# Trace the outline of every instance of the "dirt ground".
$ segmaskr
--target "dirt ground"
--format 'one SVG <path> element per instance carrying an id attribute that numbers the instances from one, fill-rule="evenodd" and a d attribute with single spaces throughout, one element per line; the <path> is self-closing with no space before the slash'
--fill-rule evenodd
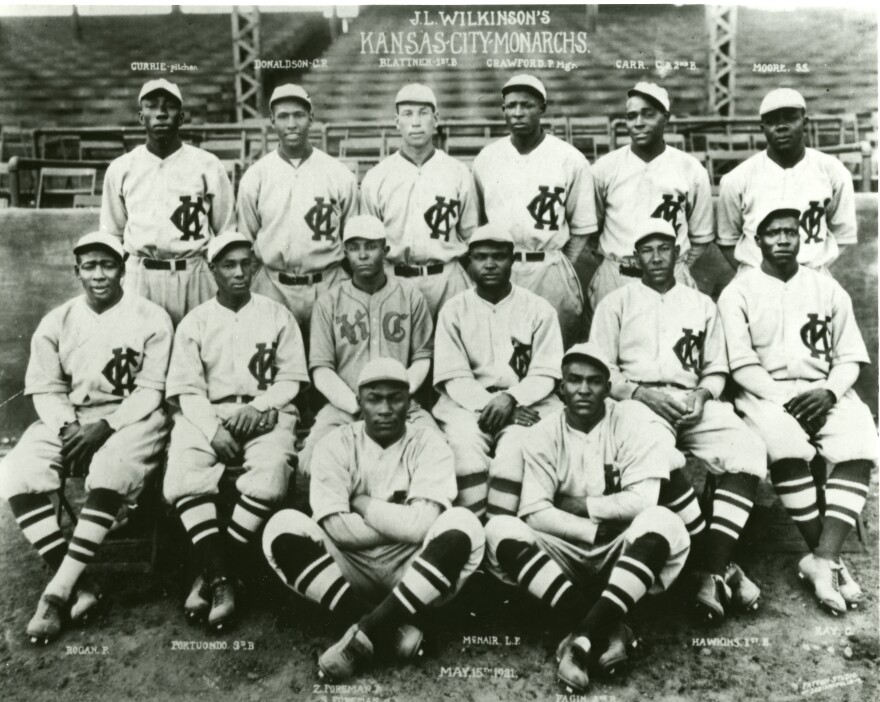
<path id="1" fill-rule="evenodd" d="M 85 628 L 68 630 L 47 648 L 33 648 L 23 632 L 49 574 L 17 529 L 7 505 L 0 506 L 0 694 L 3 701 L 201 699 L 253 702 L 276 699 L 322 702 L 550 700 L 554 702 L 665 700 L 722 701 L 816 699 L 820 700 L 878 700 L 878 628 L 877 479 L 865 515 L 867 548 L 862 551 L 853 538 L 848 543 L 845 559 L 868 595 L 864 607 L 838 619 L 819 611 L 806 587 L 797 580 L 798 540 L 766 485 L 746 536 L 738 560 L 763 589 L 762 607 L 757 613 L 732 617 L 714 629 L 697 624 L 689 613 L 680 590 L 643 601 L 630 618 L 643 643 L 628 672 L 609 680 L 595 677 L 587 696 L 568 695 L 555 681 L 554 648 L 564 634 L 534 602 L 487 579 L 475 579 L 454 603 L 435 613 L 426 627 L 428 650 L 416 663 L 398 667 L 382 664 L 348 685 L 332 686 L 317 679 L 316 656 L 345 630 L 341 623 L 329 625 L 315 608 L 294 599 L 255 559 L 240 622 L 228 635 L 214 636 L 186 624 L 180 611 L 185 588 L 185 535 L 171 522 L 162 531 L 163 548 L 154 574 L 98 574 L 108 593 L 99 616 Z"/>

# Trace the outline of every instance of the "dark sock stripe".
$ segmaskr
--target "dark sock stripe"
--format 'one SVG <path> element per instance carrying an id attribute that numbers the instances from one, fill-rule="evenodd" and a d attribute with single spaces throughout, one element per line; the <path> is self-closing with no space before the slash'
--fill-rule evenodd
<path id="1" fill-rule="evenodd" d="M 813 503 L 805 507 L 785 507 L 786 510 L 792 517 L 805 516 L 818 512 L 818 507 L 817 503 Z"/>
<path id="2" fill-rule="evenodd" d="M 646 589 L 650 588 L 653 582 L 653 578 L 642 569 L 623 559 L 619 559 L 615 564 L 615 567 L 625 570 L 635 576 L 642 582 Z M 647 564 L 644 565 L 650 570 L 650 566 Z M 634 558 L 641 563 L 642 561 Z M 628 555 L 631 559 L 633 557 Z"/>
<path id="3" fill-rule="evenodd" d="M 834 504 L 830 504 L 826 506 L 826 521 L 832 519 L 836 518 L 833 512 L 839 513 L 852 518 L 857 523 L 860 516 L 861 512 L 844 507 Z M 832 515 L 828 513 L 832 511 Z"/>
<path id="4" fill-rule="evenodd" d="M 109 529 L 113 524 L 115 520 L 114 516 L 109 514 L 104 513 L 102 514 L 81 514 L 80 517 L 81 521 L 92 523 L 97 525 L 105 529 Z"/>
<path id="5" fill-rule="evenodd" d="M 410 564 L 412 568 L 426 579 L 441 595 L 449 591 L 449 585 L 439 578 L 418 559 L 417 559 Z"/>
<path id="6" fill-rule="evenodd" d="M 731 521 L 725 518 L 714 516 L 712 522 L 712 526 L 723 526 L 727 528 L 736 533 L 740 533 L 744 527 Z"/>
<path id="7" fill-rule="evenodd" d="M 396 588 L 406 601 L 418 611 L 425 606 L 412 592 L 403 582 L 400 582 Z"/>
<path id="8" fill-rule="evenodd" d="M 23 530 L 28 528 L 44 520 L 51 519 L 54 523 L 55 521 L 54 509 L 50 503 L 47 510 L 18 521 L 19 527 Z"/>
<path id="9" fill-rule="evenodd" d="M 634 604 L 634 599 L 626 590 L 616 585 L 610 583 L 605 587 L 605 592 L 613 594 L 623 602 L 628 612 Z"/>
<path id="10" fill-rule="evenodd" d="M 328 555 L 320 557 L 325 560 L 318 566 L 312 569 L 302 581 L 298 584 L 299 592 L 304 593 L 307 591 L 308 587 L 319 574 L 334 563 L 332 557 Z M 317 561 L 313 561 L 312 563 L 308 563 L 300 572 L 300 574 L 306 570 L 311 565 Z"/>
<path id="11" fill-rule="evenodd" d="M 521 491 L 522 483 L 502 478 L 493 478 L 490 484 L 490 489 L 511 494 L 519 498 Z"/>
<path id="12" fill-rule="evenodd" d="M 187 533 L 191 541 L 194 541 L 196 536 L 212 529 L 217 529 L 219 532 L 219 522 L 215 519 L 211 519 L 192 526 L 191 529 L 187 530 Z"/>
<path id="13" fill-rule="evenodd" d="M 477 502 L 472 504 L 467 505 L 467 508 L 471 511 L 477 513 L 482 511 L 486 509 L 487 505 L 487 499 L 484 498 Z"/>
<path id="14" fill-rule="evenodd" d="M 457 476 L 457 482 L 459 493 L 465 489 L 484 484 L 488 482 L 488 473 L 478 473 L 462 476 Z"/>
<path id="15" fill-rule="evenodd" d="M 230 521 L 227 527 L 227 531 L 232 531 L 238 534 L 244 538 L 244 540 L 248 541 L 254 536 L 256 532 L 252 532 L 247 530 L 240 524 L 234 521 Z"/>
<path id="16" fill-rule="evenodd" d="M 842 485 L 829 480 L 826 484 L 825 490 L 827 495 L 828 490 L 832 489 L 838 491 L 846 492 L 857 496 L 864 499 L 867 496 L 869 488 L 865 486 L 858 488 L 848 485 Z"/>
<path id="17" fill-rule="evenodd" d="M 330 586 L 327 591 L 323 596 L 320 601 L 321 606 L 328 610 L 331 610 L 330 606 L 336 596 L 339 592 L 346 584 L 344 578 L 337 578 Z"/>
<path id="18" fill-rule="evenodd" d="M 61 531 L 60 530 L 47 535 L 33 543 L 33 545 L 38 551 L 52 543 L 58 540 L 59 536 L 63 538 Z"/>
<path id="19" fill-rule="evenodd" d="M 196 507 L 208 504 L 216 505 L 216 495 L 204 495 L 191 499 L 187 499 L 184 501 L 178 501 L 175 506 L 176 511 L 181 514 Z"/>
<path id="20" fill-rule="evenodd" d="M 568 581 L 564 574 L 556 577 L 544 594 L 541 599 L 549 606 L 550 606 L 554 598 L 559 591 Z"/>
<path id="21" fill-rule="evenodd" d="M 523 586 L 528 587 L 537 574 L 551 559 L 547 554 L 541 552 L 539 556 L 535 561 L 522 575 L 520 582 Z"/>
<path id="22" fill-rule="evenodd" d="M 506 516 L 511 516 L 515 517 L 517 513 L 516 511 L 501 507 L 489 502 L 487 509 L 488 514 L 495 516 L 503 515 Z"/>

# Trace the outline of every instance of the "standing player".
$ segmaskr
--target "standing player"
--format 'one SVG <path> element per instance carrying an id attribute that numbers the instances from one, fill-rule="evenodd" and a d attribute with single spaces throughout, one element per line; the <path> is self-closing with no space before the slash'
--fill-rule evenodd
<path id="1" fill-rule="evenodd" d="M 232 186 L 219 159 L 206 151 L 182 143 L 179 132 L 185 118 L 180 90 L 164 78 L 146 82 L 139 93 L 139 119 L 146 132 L 146 143 L 112 161 L 105 175 L 100 222 L 101 229 L 120 238 L 127 253 L 126 292 L 141 295 L 163 307 L 176 325 L 186 313 L 211 297 L 216 289 L 203 256 L 209 239 L 232 223 L 234 198 Z"/>
<path id="2" fill-rule="evenodd" d="M 591 281 L 588 293 L 593 310 L 608 293 L 630 282 L 637 281 L 641 274 L 633 251 L 634 240 L 646 218 L 661 218 L 672 223 L 680 252 L 675 273 L 677 281 L 689 287 L 697 287 L 689 269 L 714 238 L 712 196 L 708 172 L 694 157 L 666 144 L 663 136 L 670 116 L 670 102 L 667 91 L 654 83 L 639 82 L 627 92 L 626 125 L 632 142 L 596 160 L 592 171 L 595 188 L 599 229 L 598 248 L 603 260 Z"/>
<path id="3" fill-rule="evenodd" d="M 469 240 L 470 273 L 477 286 L 451 299 L 441 311 L 436 334 L 434 385 L 441 393 L 433 411 L 453 451 L 458 482 L 457 505 L 468 507 L 485 521 L 486 514 L 516 514 L 522 483 L 522 445 L 529 427 L 545 413 L 561 405 L 554 393 L 563 349 L 557 316 L 548 301 L 510 282 L 515 247 L 509 233 L 497 224 L 489 224 L 478 228 Z"/>
<path id="4" fill-rule="evenodd" d="M 801 233 L 802 212 L 795 207 L 777 206 L 757 219 L 756 241 L 764 259 L 759 267 L 745 270 L 726 287 L 719 300 L 733 378 L 742 389 L 735 401 L 747 424 L 762 437 L 767 446 L 771 479 L 782 502 L 812 551 L 799 562 L 799 575 L 812 583 L 818 601 L 836 615 L 862 600 L 861 590 L 839 558 L 843 542 L 860 517 L 868 493 L 871 471 L 876 464 L 877 431 L 869 409 L 852 390 L 861 366 L 870 361 L 854 317 L 850 297 L 834 279 L 798 263 Z M 826 483 L 824 521 L 817 508 L 817 487 L 808 464 L 818 454 L 833 467 Z"/>
<path id="5" fill-rule="evenodd" d="M 309 144 L 309 133 L 313 118 L 312 103 L 306 91 L 297 85 L 287 84 L 274 89 L 270 101 L 270 121 L 279 139 L 279 146 L 248 169 L 241 180 L 238 196 L 238 229 L 254 240 L 254 251 L 262 266 L 254 278 L 254 291 L 286 305 L 302 329 L 308 329 L 311 309 L 317 297 L 347 278 L 340 265 L 343 260 L 342 234 L 347 218 L 357 213 L 357 180 L 350 168 Z"/>
<path id="6" fill-rule="evenodd" d="M 810 268 L 821 269 L 830 265 L 839 256 L 839 245 L 857 244 L 856 214 L 852 178 L 846 167 L 836 158 L 805 146 L 808 121 L 804 98 L 794 89 L 782 88 L 767 93 L 760 106 L 761 127 L 767 142 L 767 149 L 750 158 L 722 178 L 719 193 L 717 245 L 735 270 L 740 264 L 757 268 L 762 262 L 761 250 L 755 243 L 759 215 L 781 202 L 790 204 L 800 211 L 799 223 L 801 242 L 798 262 Z"/>
<path id="7" fill-rule="evenodd" d="M 301 385 L 309 381 L 300 331 L 288 309 L 250 290 L 254 264 L 249 238 L 229 230 L 211 241 L 207 256 L 218 287 L 217 296 L 190 312 L 177 329 L 169 371 L 167 397 L 175 399 L 181 410 L 175 417 L 164 484 L 165 498 L 174 505 L 193 544 L 193 553 L 199 573 L 185 607 L 186 616 L 195 620 L 206 616 L 210 627 L 220 631 L 235 615 L 233 569 L 240 574 L 247 548 L 277 503 L 286 496 L 294 451 L 296 411 L 291 404 Z M 219 480 L 228 465 L 243 465 L 244 473 L 236 480 L 237 497 L 224 540 L 218 524 L 217 499 Z M 227 561 L 233 555 L 234 569 Z"/>
<path id="8" fill-rule="evenodd" d="M 20 527 L 54 573 L 26 630 L 31 642 L 45 644 L 58 636 L 68 615 L 73 622 L 81 621 L 97 602 L 96 590 L 83 574 L 98 550 L 125 500 L 134 501 L 149 473 L 160 466 L 167 430 L 162 400 L 173 332 L 168 315 L 157 305 L 122 290 L 125 251 L 117 238 L 102 231 L 84 235 L 74 247 L 77 276 L 86 292 L 51 311 L 39 325 L 33 337 L 24 393 L 32 396 L 39 420 L 29 427 L 17 445 L 0 464 L 0 496 L 7 500 Z M 59 489 L 61 472 L 86 475 L 88 496 L 68 545 L 59 529 L 50 496 Z"/>
<path id="9" fill-rule="evenodd" d="M 715 304 L 704 293 L 676 282 L 675 272 L 679 252 L 678 237 L 672 222 L 652 217 L 635 228 L 634 254 L 642 281 L 613 291 L 596 307 L 590 338 L 611 360 L 611 396 L 617 400 L 631 399 L 643 403 L 656 415 L 660 424 L 675 437 L 678 447 L 703 461 L 718 480 L 711 509 L 712 518 L 708 530 L 695 495 L 682 471 L 675 470 L 661 492 L 660 503 L 677 512 L 687 526 L 692 540 L 692 556 L 700 570 L 696 606 L 703 620 L 720 622 L 732 597 L 725 575 L 734 586 L 736 604 L 748 610 L 756 606 L 760 591 L 731 560 L 734 549 L 751 512 L 760 480 L 766 476 L 766 450 L 761 440 L 742 423 L 729 404 L 717 401 L 724 389 L 728 370 L 724 333 Z"/>
<path id="10" fill-rule="evenodd" d="M 502 88 L 503 111 L 511 136 L 486 146 L 474 161 L 473 170 L 479 201 L 481 223 L 489 222 L 507 230 L 516 246 L 513 282 L 543 297 L 557 310 L 565 345 L 584 337 L 587 331 L 583 326 L 583 295 L 574 265 L 585 245 L 587 236 L 597 230 L 592 178 L 586 158 L 573 147 L 543 130 L 540 120 L 546 111 L 547 94 L 542 82 L 533 76 L 523 74 L 512 77 Z"/>
<path id="11" fill-rule="evenodd" d="M 417 655 L 424 637 L 417 626 L 427 607 L 445 603 L 458 592 L 483 559 L 484 535 L 478 519 L 466 510 L 450 506 L 456 492 L 452 453 L 438 433 L 406 422 L 410 381 L 405 368 L 394 359 L 378 358 L 367 362 L 358 379 L 358 398 L 364 420 L 338 428 L 317 445 L 310 491 L 312 518 L 293 510 L 283 510 L 271 518 L 262 536 L 265 556 L 282 581 L 299 595 L 317 603 L 346 622 L 356 621 L 341 639 L 319 657 L 321 675 L 339 681 L 349 678 L 368 664 L 375 652 L 386 650 L 404 659 Z"/>
<path id="12" fill-rule="evenodd" d="M 466 242 L 477 222 L 476 198 L 470 173 L 463 163 L 434 148 L 433 140 L 438 124 L 437 102 L 432 89 L 422 84 L 407 84 L 397 92 L 395 122 L 403 140 L 400 150 L 382 161 L 367 173 L 361 185 L 361 210 L 383 220 L 390 248 L 388 256 L 396 276 L 408 278 L 424 295 L 432 316 L 436 320 L 439 309 L 449 298 L 472 285 L 458 259 L 467 251 Z"/>
<path id="13" fill-rule="evenodd" d="M 519 517 L 494 517 L 485 528 L 490 571 L 505 583 L 521 586 L 552 609 L 571 632 L 557 647 L 558 679 L 575 691 L 584 691 L 589 683 L 588 666 L 596 665 L 607 673 L 625 660 L 632 633 L 622 620 L 644 594 L 665 591 L 674 582 L 688 557 L 689 539 L 682 522 L 668 509 L 657 506 L 661 482 L 686 462 L 655 415 L 633 401 L 617 403 L 608 399 L 610 364 L 595 344 L 586 343 L 569 348 L 562 361 L 562 389 L 565 407 L 547 416 L 532 429 L 523 448 L 525 469 Z"/>
<path id="14" fill-rule="evenodd" d="M 386 276 L 384 265 L 387 248 L 384 227 L 378 219 L 369 215 L 360 215 L 349 219 L 344 235 L 344 248 L 352 273 L 352 279 L 323 294 L 315 304 L 311 320 L 309 363 L 315 386 L 329 401 L 317 414 L 300 457 L 299 466 L 303 474 L 309 475 L 311 456 L 316 444 L 335 427 L 355 421 L 360 412 L 356 392 L 357 379 L 366 362 L 377 357 L 393 358 L 406 366 L 412 394 L 421 387 L 429 371 L 433 349 L 433 324 L 424 298 L 417 289 Z M 412 399 L 407 420 L 436 429 L 436 422 Z"/>

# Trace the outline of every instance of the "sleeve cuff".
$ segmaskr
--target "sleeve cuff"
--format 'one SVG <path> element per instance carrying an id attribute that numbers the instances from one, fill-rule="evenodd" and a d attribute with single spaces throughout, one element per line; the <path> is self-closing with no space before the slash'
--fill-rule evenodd
<path id="1" fill-rule="evenodd" d="M 537 502 L 534 502 L 526 506 L 520 506 L 517 515 L 519 518 L 523 518 L 527 516 L 553 507 L 552 501 L 544 499 Z"/>
<path id="2" fill-rule="evenodd" d="M 745 357 L 740 359 L 730 360 L 729 363 L 730 371 L 733 372 L 742 368 L 754 365 L 760 366 L 760 360 L 756 357 Z"/>
<path id="3" fill-rule="evenodd" d="M 438 375 L 435 371 L 433 382 L 434 388 L 445 382 L 460 378 L 475 379 L 473 373 L 470 369 L 457 369 L 455 370 L 446 371 L 443 373 Z"/>
<path id="4" fill-rule="evenodd" d="M 338 504 L 329 506 L 313 512 L 312 518 L 314 522 L 320 524 L 321 521 L 335 514 L 347 514 L 351 513 L 350 505 L 340 503 Z"/>
<path id="5" fill-rule="evenodd" d="M 689 234 L 689 239 L 692 244 L 708 244 L 715 240 L 715 233 L 711 231 L 706 233 L 696 234 L 693 233 Z"/>
<path id="6" fill-rule="evenodd" d="M 569 232 L 569 236 L 586 236 L 594 233 L 598 231 L 598 223 L 594 223 L 592 224 L 579 227 L 570 227 Z"/>
<path id="7" fill-rule="evenodd" d="M 140 387 L 157 391 L 161 393 L 165 391 L 165 383 L 166 382 L 139 378 L 136 379 L 135 384 Z"/>

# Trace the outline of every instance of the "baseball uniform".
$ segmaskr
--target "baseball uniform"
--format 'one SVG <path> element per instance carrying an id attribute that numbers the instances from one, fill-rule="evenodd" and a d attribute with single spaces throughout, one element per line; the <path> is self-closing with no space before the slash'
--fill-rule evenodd
<path id="1" fill-rule="evenodd" d="M 766 150 L 754 155 L 721 179 L 718 207 L 718 224 L 717 243 L 721 246 L 735 246 L 735 258 L 746 266 L 759 267 L 762 260 L 761 253 L 754 239 L 760 214 L 767 211 L 776 201 L 795 204 L 801 212 L 800 222 L 801 242 L 798 260 L 800 264 L 816 269 L 829 266 L 839 256 L 839 245 L 857 244 L 856 212 L 852 177 L 840 160 L 811 148 L 806 148 L 804 158 L 791 168 L 784 168 L 772 160 Z"/>
<path id="2" fill-rule="evenodd" d="M 204 259 L 204 250 L 210 238 L 233 224 L 234 198 L 233 190 L 222 164 L 215 155 L 184 143 L 180 149 L 163 159 L 153 154 L 143 144 L 110 163 L 104 180 L 100 223 L 101 229 L 121 238 L 129 256 L 126 267 L 125 291 L 139 294 L 162 306 L 170 315 L 175 325 L 191 310 L 216 293 L 216 285 Z"/>
<path id="3" fill-rule="evenodd" d="M 309 370 L 322 367 L 331 368 L 356 394 L 358 378 L 366 363 L 372 359 L 384 357 L 396 359 L 406 368 L 419 359 L 430 359 L 433 354 L 433 325 L 425 299 L 416 288 L 389 277 L 384 287 L 372 294 L 360 290 L 349 280 L 321 295 L 313 308 L 310 331 Z M 335 427 L 355 421 L 355 416 L 327 402 L 318 413 L 300 457 L 299 467 L 304 474 L 310 474 L 311 457 L 317 443 Z M 407 422 L 437 429 L 437 425 L 428 413 L 412 399 Z"/>
<path id="4" fill-rule="evenodd" d="M 434 385 L 441 393 L 433 411 L 453 451 L 459 490 L 457 504 L 467 506 L 482 516 L 488 508 L 491 513 L 515 513 L 522 479 L 522 442 L 527 438 L 527 427 L 508 423 L 495 437 L 486 433 L 477 426 L 480 413 L 493 395 L 503 391 L 513 396 L 519 405 L 528 406 L 542 414 L 557 408 L 561 403 L 553 392 L 556 381 L 561 377 L 562 339 L 555 311 L 545 299 L 514 284 L 510 293 L 496 305 L 484 300 L 472 288 L 447 301 L 440 313 L 435 341 Z M 474 387 L 463 400 L 469 404 L 464 406 L 449 396 L 449 384 L 461 379 L 472 382 Z"/>
<path id="5" fill-rule="evenodd" d="M 675 279 L 686 286 L 697 287 L 686 264 L 686 252 L 694 245 L 706 245 L 714 239 L 712 196 L 708 172 L 694 157 L 668 145 L 660 155 L 648 162 L 642 160 L 626 145 L 598 159 L 592 169 L 599 229 L 598 249 L 604 259 L 591 281 L 588 293 L 593 310 L 607 294 L 625 284 L 639 280 L 638 273 L 625 274 L 639 265 L 634 258 L 634 245 L 640 224 L 650 217 L 662 218 L 672 223 L 677 235 L 676 242 L 680 249 Z"/>
<path id="6" fill-rule="evenodd" d="M 472 178 L 466 165 L 439 150 L 434 150 L 431 156 L 419 167 L 400 151 L 384 159 L 366 174 L 361 185 L 361 211 L 382 219 L 387 235 L 389 267 L 399 276 L 406 277 L 425 296 L 432 318 L 436 320 L 439 309 L 448 299 L 473 285 L 458 259 L 467 252 L 466 242 L 477 223 L 477 205 Z"/>
<path id="7" fill-rule="evenodd" d="M 513 270 L 512 282 L 545 297 L 557 311 L 564 338 L 569 341 L 582 335 L 583 294 L 573 267 L 561 251 L 571 236 L 584 236 L 598 231 L 591 172 L 585 157 L 573 147 L 548 133 L 536 148 L 526 154 L 520 154 L 508 137 L 485 146 L 475 159 L 473 169 L 479 204 L 481 222 L 499 223 L 506 228 L 514 240 L 517 258 Z"/>
<path id="8" fill-rule="evenodd" d="M 254 251 L 262 266 L 252 282 L 252 289 L 287 306 L 300 326 L 307 329 L 312 306 L 318 296 L 348 277 L 339 264 L 343 261 L 342 231 L 347 218 L 357 213 L 357 180 L 349 168 L 320 150 L 314 149 L 296 165 L 277 148 L 259 160 L 243 174 L 238 193 L 238 230 L 254 239 Z"/>

